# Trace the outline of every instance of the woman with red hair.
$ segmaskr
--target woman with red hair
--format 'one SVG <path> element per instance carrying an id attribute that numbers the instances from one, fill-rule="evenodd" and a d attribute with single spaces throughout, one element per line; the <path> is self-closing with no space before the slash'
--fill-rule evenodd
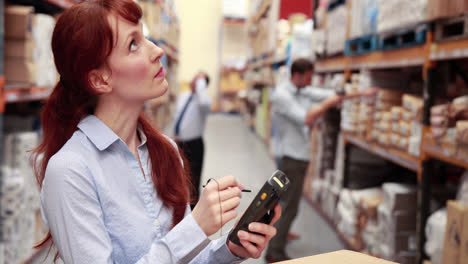
<path id="1" fill-rule="evenodd" d="M 188 207 L 189 193 L 186 183 L 188 176 L 180 155 L 174 142 L 153 128 L 142 114 L 142 108 L 146 100 L 158 97 L 165 93 L 168 87 L 160 61 L 163 51 L 143 37 L 140 21 L 142 10 L 131 0 L 89 0 L 76 5 L 63 13 L 58 20 L 52 37 L 52 48 L 57 69 L 61 77 L 45 106 L 42 116 L 43 141 L 35 151 L 36 176 L 41 188 L 41 208 L 42 216 L 50 231 L 47 237 L 39 246 L 43 246 L 52 241 L 65 263 L 235 263 L 249 257 L 258 258 L 268 242 L 277 232 L 273 226 L 255 222 L 249 226 L 249 232 L 240 231 L 238 235 L 243 247 L 238 246 L 226 240 L 227 234 L 217 240 L 211 241 L 208 236 L 213 235 L 225 224 L 237 216 L 236 209 L 240 201 L 241 186 L 234 177 L 224 177 L 207 185 L 193 211 Z M 279 218 L 280 208 L 276 207 L 276 217 L 272 223 Z"/>

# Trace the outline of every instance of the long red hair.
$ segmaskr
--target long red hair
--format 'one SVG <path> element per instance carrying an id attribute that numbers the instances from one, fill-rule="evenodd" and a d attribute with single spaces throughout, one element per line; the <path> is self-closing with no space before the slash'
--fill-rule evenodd
<path id="1" fill-rule="evenodd" d="M 112 50 L 115 37 L 108 21 L 109 14 L 115 14 L 137 25 L 142 15 L 142 9 L 132 0 L 90 0 L 79 3 L 67 10 L 59 17 L 53 33 L 52 42 L 52 48 L 56 67 L 61 78 L 55 87 L 44 108 L 42 114 L 43 141 L 34 151 L 34 168 L 39 187 L 42 187 L 48 162 L 53 155 L 58 152 L 71 137 L 76 130 L 79 122 L 88 115 L 93 114 L 97 101 L 97 97 L 88 80 L 88 75 L 90 71 L 104 65 Z M 173 227 L 183 219 L 189 198 L 188 179 L 188 163 L 184 162 L 187 166 L 182 166 L 178 152 L 164 136 L 154 128 L 146 118 L 141 114 L 138 121 L 147 137 L 147 144 L 152 170 L 151 176 L 159 197 L 165 206 L 173 210 Z M 53 239 L 49 231 L 47 236 L 37 247 L 44 246 Z"/>

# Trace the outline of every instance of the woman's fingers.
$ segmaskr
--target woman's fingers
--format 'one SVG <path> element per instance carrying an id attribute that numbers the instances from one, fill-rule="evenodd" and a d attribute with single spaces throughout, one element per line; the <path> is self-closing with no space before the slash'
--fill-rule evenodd
<path id="1" fill-rule="evenodd" d="M 240 203 L 241 199 L 238 197 L 234 197 L 221 203 L 221 208 L 223 213 L 229 211 L 238 207 Z"/>
<path id="2" fill-rule="evenodd" d="M 263 249 L 260 249 L 255 246 L 248 241 L 246 240 L 240 239 L 240 242 L 242 245 L 248 252 L 252 258 L 259 258 Z"/>
<path id="3" fill-rule="evenodd" d="M 261 234 L 268 237 L 272 237 L 276 235 L 276 228 L 270 225 L 268 225 L 261 223 L 256 222 L 254 223 L 249 224 L 249 232 L 253 232 Z"/>
<path id="4" fill-rule="evenodd" d="M 239 185 L 239 183 L 234 176 L 228 176 L 215 180 L 210 181 L 206 187 L 204 188 L 208 188 L 211 189 L 215 191 L 221 191 L 229 187 L 238 187 Z"/>
<path id="5" fill-rule="evenodd" d="M 239 239 L 245 240 L 255 244 L 259 247 L 261 247 L 266 244 L 266 237 L 262 235 L 255 234 L 248 232 L 242 231 L 242 230 L 238 232 L 238 235 Z"/>
<path id="6" fill-rule="evenodd" d="M 238 187 L 231 187 L 233 188 L 228 188 L 219 192 L 220 199 L 221 201 L 225 201 L 234 197 L 240 197 L 241 191 L 242 190 Z"/>
<path id="7" fill-rule="evenodd" d="M 282 213 L 282 209 L 281 205 L 277 204 L 274 209 L 274 216 L 270 224 L 271 226 L 275 224 L 280 218 Z"/>
<path id="8" fill-rule="evenodd" d="M 223 225 L 227 223 L 236 218 L 238 214 L 236 210 L 231 210 L 227 212 L 226 211 L 223 215 L 222 224 Z"/>

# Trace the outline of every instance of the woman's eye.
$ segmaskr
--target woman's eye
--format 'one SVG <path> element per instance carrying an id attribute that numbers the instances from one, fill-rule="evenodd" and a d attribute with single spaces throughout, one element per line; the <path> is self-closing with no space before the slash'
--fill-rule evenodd
<path id="1" fill-rule="evenodd" d="M 135 41 L 133 39 L 130 44 L 129 49 L 131 51 L 135 51 L 136 50 L 138 46 L 137 46 Z"/>

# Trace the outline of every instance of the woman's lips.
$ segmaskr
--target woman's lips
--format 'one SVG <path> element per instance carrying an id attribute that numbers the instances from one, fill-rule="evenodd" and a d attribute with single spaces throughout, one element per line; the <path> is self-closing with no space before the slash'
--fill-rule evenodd
<path id="1" fill-rule="evenodd" d="M 164 78 L 165 75 L 162 66 L 159 71 L 155 76 L 155 78 Z"/>

